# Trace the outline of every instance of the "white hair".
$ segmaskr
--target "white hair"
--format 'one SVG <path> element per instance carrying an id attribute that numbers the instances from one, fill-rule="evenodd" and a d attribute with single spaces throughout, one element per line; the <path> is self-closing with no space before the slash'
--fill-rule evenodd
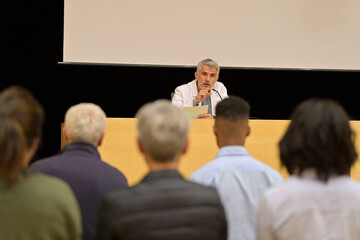
<path id="1" fill-rule="evenodd" d="M 139 140 L 145 152 L 151 156 L 154 161 L 165 162 L 173 161 L 185 146 L 189 129 L 189 119 L 182 109 L 178 108 L 171 104 L 171 102 L 167 100 L 158 100 L 154 102 L 146 104 L 142 107 L 140 109 L 136 115 L 138 119 L 138 134 Z"/>
<path id="2" fill-rule="evenodd" d="M 84 142 L 96 145 L 100 139 L 102 135 L 105 130 L 106 122 L 106 115 L 102 109 L 98 105 L 91 103 L 80 103 L 69 108 L 65 115 L 65 125 L 67 134 L 70 141 L 75 142 Z"/>

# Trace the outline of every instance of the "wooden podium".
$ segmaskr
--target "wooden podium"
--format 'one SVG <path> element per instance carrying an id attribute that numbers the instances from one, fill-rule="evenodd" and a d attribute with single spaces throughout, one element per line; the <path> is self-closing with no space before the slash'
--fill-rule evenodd
<path id="1" fill-rule="evenodd" d="M 137 119 L 133 118 L 107 118 L 107 123 L 104 141 L 102 145 L 99 149 L 100 154 L 103 160 L 122 171 L 128 179 L 130 185 L 137 183 L 148 171 L 147 167 L 142 156 L 138 151 L 136 141 L 137 135 L 137 131 L 136 127 Z M 288 177 L 286 169 L 280 165 L 278 146 L 277 145 L 287 128 L 290 120 L 250 120 L 251 133 L 246 141 L 245 146 L 249 154 L 273 168 L 281 173 L 284 178 Z M 180 162 L 179 169 L 186 179 L 190 174 L 211 160 L 216 156 L 218 149 L 213 131 L 214 120 L 209 120 L 191 119 L 189 138 L 189 147 L 188 151 L 182 158 Z M 353 179 L 360 180 L 360 166 L 357 161 L 350 172 Z M 356 133 L 360 134 L 360 121 L 352 121 L 351 124 Z M 360 155 L 359 139 L 356 143 L 358 152 Z M 62 147 L 65 145 L 62 139 Z"/>

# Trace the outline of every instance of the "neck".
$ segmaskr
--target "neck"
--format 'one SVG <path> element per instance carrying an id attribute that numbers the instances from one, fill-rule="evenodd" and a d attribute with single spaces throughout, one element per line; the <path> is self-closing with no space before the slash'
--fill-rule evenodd
<path id="1" fill-rule="evenodd" d="M 176 170 L 178 165 L 178 159 L 166 161 L 164 162 L 160 162 L 153 159 L 149 156 L 148 155 L 144 157 L 148 165 L 150 171 L 154 171 L 169 170 Z"/>
<path id="2" fill-rule="evenodd" d="M 245 144 L 245 139 L 225 139 L 221 140 L 219 139 L 218 143 L 218 147 L 221 148 L 227 146 L 244 146 Z"/>
<path id="3" fill-rule="evenodd" d="M 149 163 L 149 170 L 152 171 L 170 170 L 176 170 L 177 168 L 177 166 L 172 165 L 174 164 L 166 163 L 162 163 L 158 165 L 156 165 L 152 164 L 151 166 Z"/>

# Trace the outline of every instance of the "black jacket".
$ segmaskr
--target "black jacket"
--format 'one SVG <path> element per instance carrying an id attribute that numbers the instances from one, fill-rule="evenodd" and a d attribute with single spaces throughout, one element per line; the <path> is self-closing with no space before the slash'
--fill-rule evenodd
<path id="1" fill-rule="evenodd" d="M 137 185 L 129 189 L 120 189 L 112 192 L 103 199 L 99 212 L 96 240 L 103 240 L 118 239 L 125 240 L 194 240 L 218 240 L 227 238 L 227 225 L 224 210 L 215 189 L 187 181 L 175 170 L 165 170 L 150 173 Z"/>

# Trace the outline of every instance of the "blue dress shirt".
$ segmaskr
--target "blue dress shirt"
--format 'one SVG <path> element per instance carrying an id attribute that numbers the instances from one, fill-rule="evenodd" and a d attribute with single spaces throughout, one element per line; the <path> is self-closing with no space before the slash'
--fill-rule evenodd
<path id="1" fill-rule="evenodd" d="M 227 146 L 220 149 L 215 159 L 193 173 L 189 179 L 196 182 L 209 186 L 215 187 L 217 190 L 225 209 L 228 225 L 228 240 L 255 240 L 255 228 L 256 212 L 259 200 L 265 190 L 275 185 L 283 180 L 281 175 L 276 171 L 267 165 L 250 156 L 244 146 Z"/>

